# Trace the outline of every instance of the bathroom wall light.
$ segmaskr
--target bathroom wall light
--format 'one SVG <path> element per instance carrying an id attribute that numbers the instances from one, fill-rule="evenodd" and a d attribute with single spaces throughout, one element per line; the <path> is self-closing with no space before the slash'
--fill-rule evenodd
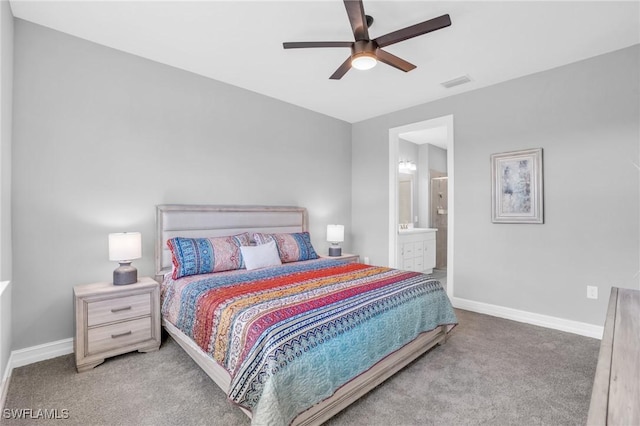
<path id="1" fill-rule="evenodd" d="M 412 171 L 416 171 L 417 167 L 415 163 L 411 161 L 405 160 L 401 160 L 399 164 L 399 171 L 402 172 L 406 173 Z"/>

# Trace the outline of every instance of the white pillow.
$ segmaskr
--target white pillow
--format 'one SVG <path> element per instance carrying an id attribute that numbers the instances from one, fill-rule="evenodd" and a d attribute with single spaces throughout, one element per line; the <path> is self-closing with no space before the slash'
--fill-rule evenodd
<path id="1" fill-rule="evenodd" d="M 265 244 L 254 246 L 241 246 L 240 248 L 244 261 L 247 270 L 251 270 L 270 266 L 281 265 L 281 259 L 280 259 L 275 241 L 271 241 Z"/>

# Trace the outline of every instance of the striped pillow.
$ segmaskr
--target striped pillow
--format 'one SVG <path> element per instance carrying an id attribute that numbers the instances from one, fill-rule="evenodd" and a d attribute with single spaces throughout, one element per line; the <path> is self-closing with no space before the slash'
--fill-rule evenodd
<path id="1" fill-rule="evenodd" d="M 278 233 L 274 234 L 254 233 L 253 238 L 257 245 L 265 244 L 271 241 L 275 241 L 281 261 L 284 263 L 307 260 L 315 259 L 319 258 L 313 247 L 310 240 L 310 236 L 308 232 L 300 233 Z"/>
<path id="2" fill-rule="evenodd" d="M 203 274 L 244 268 L 244 263 L 239 246 L 250 246 L 250 236 L 247 232 L 233 236 L 202 238 L 186 238 L 178 237 L 167 240 L 167 244 L 172 254 L 173 270 L 173 278 L 177 279 L 185 276 Z"/>

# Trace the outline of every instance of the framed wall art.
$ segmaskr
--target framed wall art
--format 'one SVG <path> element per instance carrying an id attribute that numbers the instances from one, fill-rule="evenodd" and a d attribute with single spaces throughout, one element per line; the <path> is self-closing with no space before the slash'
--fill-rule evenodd
<path id="1" fill-rule="evenodd" d="M 543 185 L 542 148 L 502 153 L 491 155 L 492 185 L 492 223 L 519 223 L 540 224 L 544 223 L 543 214 Z"/>

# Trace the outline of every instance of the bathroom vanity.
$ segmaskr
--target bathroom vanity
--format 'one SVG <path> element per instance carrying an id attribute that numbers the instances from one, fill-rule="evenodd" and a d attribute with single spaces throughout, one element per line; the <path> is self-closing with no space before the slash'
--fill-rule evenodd
<path id="1" fill-rule="evenodd" d="M 400 269 L 428 273 L 432 273 L 436 263 L 436 235 L 437 229 L 431 228 L 410 228 L 408 229 L 400 229 L 398 232 L 398 268 Z"/>

